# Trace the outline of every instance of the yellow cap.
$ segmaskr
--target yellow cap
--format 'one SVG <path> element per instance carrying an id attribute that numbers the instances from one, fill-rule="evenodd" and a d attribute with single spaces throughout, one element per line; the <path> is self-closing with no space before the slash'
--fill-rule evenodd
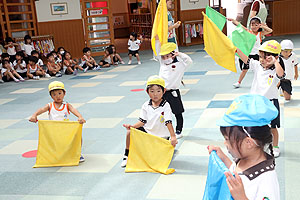
<path id="1" fill-rule="evenodd" d="M 281 45 L 275 40 L 270 40 L 265 42 L 260 46 L 259 50 L 262 51 L 271 53 L 276 54 L 280 54 L 281 50 Z"/>
<path id="2" fill-rule="evenodd" d="M 164 89 L 165 87 L 165 83 L 164 79 L 163 79 L 157 75 L 152 75 L 154 76 L 150 76 L 147 81 L 147 86 L 152 85 L 159 85 L 163 87 Z"/>
<path id="3" fill-rule="evenodd" d="M 162 45 L 161 48 L 159 55 L 166 55 L 170 53 L 176 49 L 177 47 L 178 46 L 174 43 L 170 42 L 167 43 Z"/>
<path id="4" fill-rule="evenodd" d="M 61 89 L 65 91 L 64 84 L 62 82 L 58 81 L 54 81 L 50 83 L 48 87 L 50 93 L 52 90 Z"/>

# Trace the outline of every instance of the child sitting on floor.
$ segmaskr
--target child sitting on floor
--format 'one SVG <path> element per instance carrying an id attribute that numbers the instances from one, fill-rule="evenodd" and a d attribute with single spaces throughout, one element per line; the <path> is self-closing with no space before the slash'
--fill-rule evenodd
<path id="1" fill-rule="evenodd" d="M 78 69 L 83 71 L 84 69 L 80 66 L 78 64 L 75 60 L 73 60 L 71 55 L 69 51 L 68 53 L 67 50 L 63 55 L 63 66 L 65 74 L 72 74 L 77 75 L 78 71 Z"/>
<path id="2" fill-rule="evenodd" d="M 60 71 L 61 69 L 60 65 L 55 62 L 55 59 L 53 54 L 51 53 L 50 52 L 47 56 L 48 61 L 47 64 L 47 73 L 51 76 L 61 77 L 62 75 Z"/>
<path id="3" fill-rule="evenodd" d="M 13 63 L 14 68 L 17 72 L 22 78 L 26 78 L 27 76 L 27 69 L 25 61 L 23 60 L 24 56 L 23 51 L 18 51 L 16 54 L 16 59 Z"/>
<path id="4" fill-rule="evenodd" d="M 84 49 L 83 47 L 83 54 L 84 54 L 81 59 L 81 67 L 84 68 L 84 72 L 87 72 L 87 70 L 96 70 L 98 66 L 95 60 L 91 55 L 91 49 L 89 47 L 85 47 Z M 99 67 L 98 69 L 100 69 Z"/>
<path id="5" fill-rule="evenodd" d="M 38 60 L 39 59 L 33 56 L 30 56 L 29 59 L 27 67 L 27 77 L 30 79 L 39 80 L 41 75 L 42 76 L 44 77 L 46 76 L 46 72 L 37 64 Z"/>
<path id="6" fill-rule="evenodd" d="M 113 60 L 113 55 L 112 55 L 113 53 L 112 48 L 108 47 L 105 50 L 104 54 L 105 52 L 105 54 L 102 59 L 99 63 L 99 67 L 100 65 L 103 69 L 104 68 L 110 67 L 111 64 L 115 65 L 115 62 Z"/>
<path id="7" fill-rule="evenodd" d="M 120 61 L 121 64 L 125 64 L 125 63 L 119 54 L 117 53 L 115 45 L 112 44 L 109 46 L 112 50 L 112 55 L 114 63 L 118 64 Z"/>

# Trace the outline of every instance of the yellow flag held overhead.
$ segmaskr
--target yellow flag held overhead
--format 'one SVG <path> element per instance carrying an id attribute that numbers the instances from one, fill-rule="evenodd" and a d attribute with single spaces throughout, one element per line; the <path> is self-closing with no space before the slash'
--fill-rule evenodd
<path id="1" fill-rule="evenodd" d="M 39 139 L 37 155 L 36 160 L 36 164 L 32 167 L 44 167 L 67 166 L 71 166 L 78 165 L 81 153 L 82 124 L 79 124 L 79 122 L 64 121 L 42 120 L 38 120 L 39 132 Z"/>
<path id="2" fill-rule="evenodd" d="M 203 30 L 204 28 L 203 36 L 204 34 L 204 44 L 205 48 L 204 49 L 213 59 L 217 64 L 233 72 L 236 72 L 235 60 L 235 56 L 236 48 L 232 42 L 216 25 L 212 20 L 208 18 L 206 14 L 202 12 L 204 19 Z"/>
<path id="3" fill-rule="evenodd" d="M 154 54 L 157 56 L 155 45 L 156 36 L 158 36 L 161 45 L 162 45 L 168 42 L 168 13 L 166 2 L 165 0 L 164 1 L 160 1 L 160 2 L 157 8 L 153 24 L 152 32 L 151 37 L 151 44 Z"/>
<path id="4" fill-rule="evenodd" d="M 130 144 L 128 160 L 126 167 L 125 172 L 149 172 L 167 174 L 165 175 L 172 174 L 176 169 L 168 169 L 174 153 L 174 148 L 168 140 L 149 134 L 133 128 L 131 128 L 130 133 Z"/>

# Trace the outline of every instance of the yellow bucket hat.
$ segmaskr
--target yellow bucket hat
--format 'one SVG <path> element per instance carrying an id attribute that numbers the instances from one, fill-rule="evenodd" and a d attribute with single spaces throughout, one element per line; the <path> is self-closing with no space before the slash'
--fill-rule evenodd
<path id="1" fill-rule="evenodd" d="M 165 87 L 165 83 L 164 79 L 163 79 L 157 75 L 152 75 L 154 76 L 150 76 L 147 81 L 147 87 L 150 85 L 159 85 L 163 87 L 164 89 Z"/>
<path id="2" fill-rule="evenodd" d="M 177 47 L 178 46 L 174 43 L 170 42 L 167 43 L 162 45 L 161 48 L 159 55 L 166 55 L 170 53 L 176 49 Z"/>
<path id="3" fill-rule="evenodd" d="M 51 90 L 61 89 L 65 91 L 64 84 L 62 82 L 58 81 L 54 81 L 50 83 L 48 87 L 49 92 L 53 91 Z"/>
<path id="4" fill-rule="evenodd" d="M 281 50 L 281 45 L 275 40 L 270 40 L 265 42 L 260 46 L 259 50 L 262 51 L 271 53 L 276 54 L 280 54 Z"/>

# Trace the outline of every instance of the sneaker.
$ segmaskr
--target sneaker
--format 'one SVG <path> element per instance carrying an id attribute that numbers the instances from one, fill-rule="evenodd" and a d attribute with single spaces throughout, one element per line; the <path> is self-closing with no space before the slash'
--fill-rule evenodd
<path id="1" fill-rule="evenodd" d="M 85 73 L 88 71 L 88 67 L 87 66 L 84 70 L 84 74 Z"/>
<path id="2" fill-rule="evenodd" d="M 51 78 L 51 77 L 47 72 L 45 75 L 46 78 Z"/>
<path id="3" fill-rule="evenodd" d="M 273 147 L 273 153 L 275 158 L 279 157 L 280 153 L 280 151 L 279 147 Z"/>
<path id="4" fill-rule="evenodd" d="M 33 76 L 34 81 L 35 80 L 39 80 L 41 78 L 38 76 Z"/>
<path id="5" fill-rule="evenodd" d="M 79 163 L 81 163 L 85 161 L 85 159 L 81 154 L 80 158 Z"/>
<path id="6" fill-rule="evenodd" d="M 181 133 L 182 132 L 177 130 L 175 134 L 177 139 L 179 139 L 183 137 L 183 134 Z"/>
<path id="7" fill-rule="evenodd" d="M 130 59 L 128 62 L 129 66 L 132 62 Z"/>
<path id="8" fill-rule="evenodd" d="M 0 83 L 4 83 L 5 82 L 1 79 L 0 78 Z"/>
<path id="9" fill-rule="evenodd" d="M 62 74 L 59 72 L 54 76 L 58 77 L 62 77 Z"/>
<path id="10" fill-rule="evenodd" d="M 99 65 L 100 66 L 96 67 L 96 70 L 101 70 L 101 66 Z"/>
<path id="11" fill-rule="evenodd" d="M 95 70 L 93 71 L 97 70 L 97 67 L 93 67 L 92 70 Z"/>
<path id="12" fill-rule="evenodd" d="M 237 82 L 232 85 L 236 88 L 239 88 L 240 87 L 240 83 L 238 82 Z"/>
<path id="13" fill-rule="evenodd" d="M 125 64 L 125 63 L 122 59 L 121 64 Z"/>
<path id="14" fill-rule="evenodd" d="M 17 83 L 21 81 L 19 79 L 15 79 L 13 80 Z"/>
<path id="15" fill-rule="evenodd" d="M 73 72 L 73 74 L 75 77 L 78 73 L 78 70 L 76 68 Z"/>
<path id="16" fill-rule="evenodd" d="M 128 158 L 129 157 L 124 155 L 121 165 L 122 168 L 126 167 Z"/>
<path id="17" fill-rule="evenodd" d="M 23 82 L 26 80 L 22 78 L 21 77 L 20 81 Z"/>
<path id="18" fill-rule="evenodd" d="M 141 65 L 141 61 L 138 61 L 138 64 Z"/>

